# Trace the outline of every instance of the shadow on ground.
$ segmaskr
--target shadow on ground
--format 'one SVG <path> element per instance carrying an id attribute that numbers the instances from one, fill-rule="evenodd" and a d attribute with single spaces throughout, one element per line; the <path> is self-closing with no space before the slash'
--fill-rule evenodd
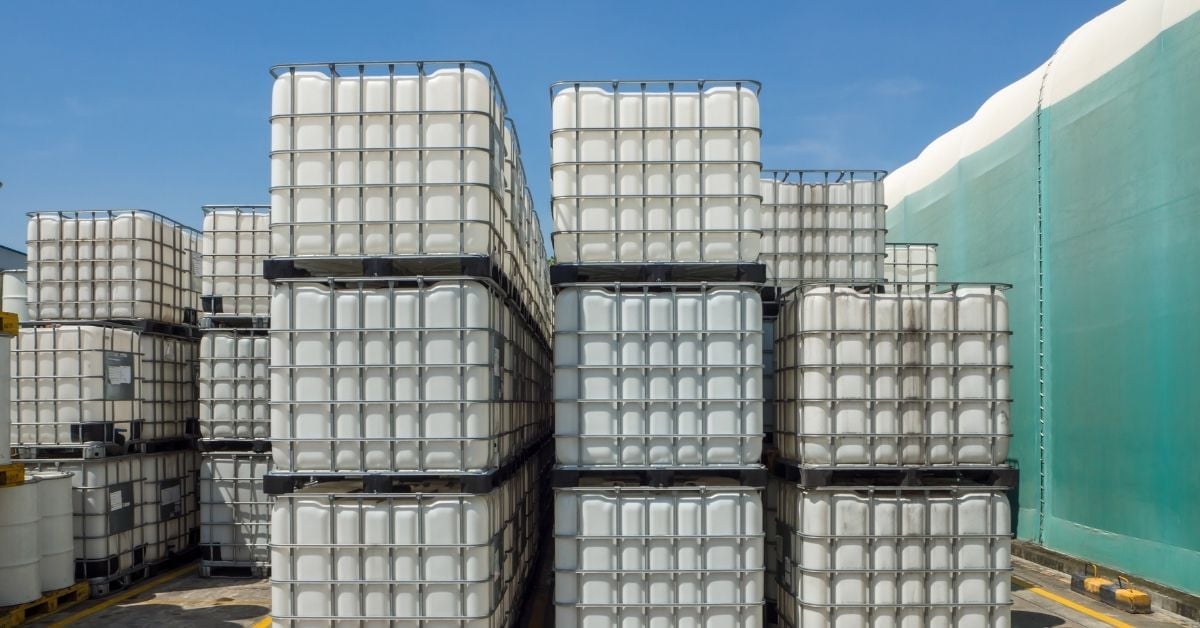
<path id="1" fill-rule="evenodd" d="M 138 628 L 163 627 L 175 626 L 233 628 L 244 626 L 268 614 L 270 609 L 264 605 L 242 604 L 218 604 L 214 606 L 195 608 L 185 608 L 171 604 L 151 604 L 114 608 L 104 613 L 102 618 L 87 618 L 73 625 L 83 628 L 98 628 L 102 626 L 116 626 Z"/>
<path id="2" fill-rule="evenodd" d="M 1044 613 L 1020 610 L 1013 610 L 1011 614 L 1011 625 L 1015 628 L 1049 628 L 1062 625 L 1066 622 L 1060 617 Z"/>

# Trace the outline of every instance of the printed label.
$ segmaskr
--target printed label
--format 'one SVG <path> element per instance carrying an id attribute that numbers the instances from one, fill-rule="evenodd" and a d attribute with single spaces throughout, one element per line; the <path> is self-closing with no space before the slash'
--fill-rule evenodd
<path id="1" fill-rule="evenodd" d="M 171 519 L 183 515 L 182 490 L 181 482 L 177 479 L 161 481 L 159 485 L 160 513 L 160 518 L 164 520 Z"/>
<path id="2" fill-rule="evenodd" d="M 504 340 L 503 336 L 496 333 L 493 337 L 492 366 L 493 390 L 492 398 L 495 400 L 504 400 L 503 381 L 505 350 Z"/>
<path id="3" fill-rule="evenodd" d="M 133 492 L 131 481 L 112 485 L 108 490 L 109 504 L 109 535 L 129 530 L 134 527 L 134 513 L 135 509 L 132 499 Z"/>
<path id="4" fill-rule="evenodd" d="M 134 396 L 134 385 L 133 352 L 105 351 L 103 356 L 104 364 L 104 399 L 109 400 L 132 400 Z"/>
<path id="5" fill-rule="evenodd" d="M 191 275 L 192 291 L 201 292 L 202 262 L 201 263 L 202 258 L 199 251 L 191 251 Z"/>

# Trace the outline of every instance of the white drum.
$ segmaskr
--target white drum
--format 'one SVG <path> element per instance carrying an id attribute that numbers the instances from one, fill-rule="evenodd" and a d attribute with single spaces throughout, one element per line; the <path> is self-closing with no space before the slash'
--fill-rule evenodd
<path id="1" fill-rule="evenodd" d="M 34 600 L 41 596 L 39 533 L 40 516 L 38 506 L 38 490 L 36 477 L 22 484 L 0 487 L 0 538 L 4 539 L 0 546 L 0 582 L 5 583 L 0 589 L 0 606 L 16 605 Z"/>
<path id="2" fill-rule="evenodd" d="M 40 521 L 38 537 L 39 541 L 41 590 L 45 592 L 61 589 L 72 585 L 75 581 L 75 548 L 73 536 L 73 514 L 71 474 L 63 472 L 39 472 L 32 475 L 36 479 L 38 506 Z"/>

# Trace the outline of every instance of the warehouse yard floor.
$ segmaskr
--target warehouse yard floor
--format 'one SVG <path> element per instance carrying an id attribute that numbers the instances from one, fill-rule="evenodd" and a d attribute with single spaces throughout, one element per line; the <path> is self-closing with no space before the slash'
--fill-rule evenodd
<path id="1" fill-rule="evenodd" d="M 190 626 L 232 627 L 237 626 L 267 627 L 270 598 L 268 581 L 260 579 L 199 578 L 192 564 L 105 599 L 89 601 L 32 624 L 38 626 L 76 626 L 83 628 Z M 1100 604 L 1071 591 L 1064 575 L 1015 558 L 1013 628 L 1173 627 L 1196 625 L 1182 618 L 1161 612 L 1150 615 L 1130 615 Z M 544 569 L 520 625 L 534 628 L 553 625 L 553 607 L 549 599 L 548 571 Z"/>

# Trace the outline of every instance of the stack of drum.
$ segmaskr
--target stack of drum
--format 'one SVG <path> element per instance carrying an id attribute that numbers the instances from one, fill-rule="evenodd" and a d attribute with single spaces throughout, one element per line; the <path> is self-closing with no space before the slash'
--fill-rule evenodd
<path id="1" fill-rule="evenodd" d="M 263 263 L 269 254 L 269 207 L 250 205 L 216 205 L 204 207 L 201 253 L 202 304 L 199 370 L 200 527 L 201 575 L 263 575 L 269 567 L 269 534 L 271 498 L 263 492 L 263 478 L 271 468 L 269 445 L 269 338 L 270 285 L 263 276 Z"/>
<path id="2" fill-rule="evenodd" d="M 758 84 L 752 81 L 680 81 L 564 82 L 552 87 L 553 240 L 558 264 L 550 270 L 556 293 L 555 346 L 554 597 L 557 626 L 762 626 L 763 619 L 764 553 L 763 501 L 766 473 L 760 462 L 763 442 L 763 266 L 759 264 L 760 228 Z"/>
<path id="3" fill-rule="evenodd" d="M 768 498 L 772 585 L 768 590 L 782 626 L 1007 626 L 1010 600 L 1010 510 L 1005 491 L 1015 479 L 1005 465 L 1009 435 L 1009 323 L 1003 284 L 937 282 L 933 245 L 884 245 L 881 171 L 772 171 L 764 183 L 764 246 L 779 298 L 775 330 L 776 396 L 774 471 Z"/>
<path id="4" fill-rule="evenodd" d="M 273 69 L 270 237 L 271 253 L 263 272 L 273 284 L 270 313 L 270 441 L 274 468 L 265 478 L 264 490 L 275 496 L 271 519 L 272 618 L 277 625 L 341 622 L 408 622 L 426 625 L 513 626 L 533 567 L 544 500 L 538 489 L 550 428 L 550 290 L 541 232 L 528 191 L 516 135 L 492 68 L 479 62 L 396 62 L 281 66 Z"/>
<path id="5" fill-rule="evenodd" d="M 190 555 L 198 540 L 196 481 L 197 459 L 193 445 L 197 428 L 196 379 L 198 284 L 198 233 L 159 215 L 139 209 L 30 214 L 28 229 L 28 313 L 31 320 L 21 326 L 12 355 L 12 446 L 29 470 L 71 472 L 74 489 L 75 577 L 90 581 L 93 594 L 100 595 L 123 586 Z"/>

